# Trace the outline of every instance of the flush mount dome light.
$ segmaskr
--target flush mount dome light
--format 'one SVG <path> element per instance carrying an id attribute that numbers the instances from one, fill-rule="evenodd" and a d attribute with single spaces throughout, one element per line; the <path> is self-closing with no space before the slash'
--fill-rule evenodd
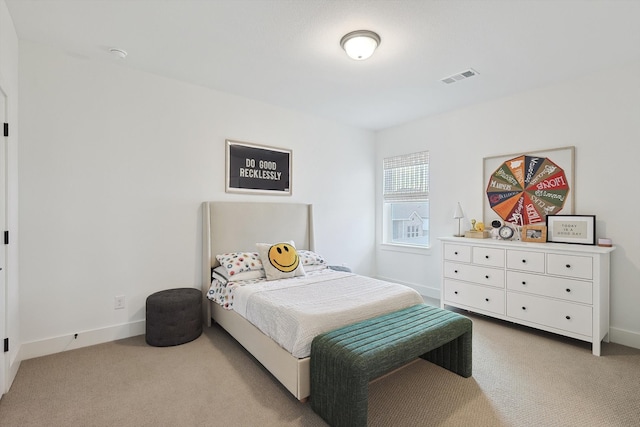
<path id="1" fill-rule="evenodd" d="M 347 54 L 350 57 L 355 60 L 364 60 L 370 57 L 381 42 L 380 36 L 374 32 L 367 30 L 358 30 L 349 33 L 342 37 L 340 44 Z"/>

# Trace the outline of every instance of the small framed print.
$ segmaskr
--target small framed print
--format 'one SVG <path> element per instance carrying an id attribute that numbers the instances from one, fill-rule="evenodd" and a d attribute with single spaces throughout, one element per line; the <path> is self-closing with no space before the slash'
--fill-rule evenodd
<path id="1" fill-rule="evenodd" d="M 564 243 L 590 245 L 595 245 L 596 241 L 595 234 L 595 215 L 547 215 L 546 219 L 547 233 L 547 241 L 557 243 Z"/>
<path id="2" fill-rule="evenodd" d="M 544 225 L 526 225 L 522 227 L 521 240 L 527 242 L 534 242 L 543 243 L 547 241 L 547 227 Z"/>

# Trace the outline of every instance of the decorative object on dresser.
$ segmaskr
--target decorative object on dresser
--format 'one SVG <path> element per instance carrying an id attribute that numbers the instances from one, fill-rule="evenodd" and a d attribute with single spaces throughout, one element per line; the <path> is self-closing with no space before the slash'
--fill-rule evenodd
<path id="1" fill-rule="evenodd" d="M 442 237 L 443 269 L 441 307 L 452 306 L 592 343 L 592 354 L 600 356 L 601 341 L 608 342 L 609 326 L 609 306 L 610 254 L 616 247 L 585 246 L 544 243 L 533 245 L 523 242 Z"/>
<path id="2" fill-rule="evenodd" d="M 506 240 L 510 240 L 514 238 L 515 233 L 515 229 L 514 227 L 510 225 L 504 224 L 498 230 L 498 237 L 501 239 Z"/>
<path id="3" fill-rule="evenodd" d="M 598 246 L 605 247 L 611 247 L 613 246 L 612 241 L 611 239 L 607 238 L 599 238 L 598 241 Z"/>
<path id="4" fill-rule="evenodd" d="M 562 148 L 483 158 L 483 175 L 486 191 L 483 203 L 484 223 L 490 223 L 497 218 L 519 226 L 544 222 L 546 215 L 562 213 L 573 215 L 575 191 L 573 192 L 575 147 L 566 147 Z"/>
<path id="5" fill-rule="evenodd" d="M 546 221 L 548 232 L 548 241 L 552 242 L 591 245 L 595 245 L 596 241 L 595 234 L 595 215 L 548 215 Z"/>
<path id="6" fill-rule="evenodd" d="M 453 218 L 458 220 L 458 234 L 454 236 L 459 237 L 463 236 L 462 235 L 461 230 L 461 219 L 464 218 L 464 214 L 461 207 L 460 202 L 458 202 L 454 213 Z"/>
<path id="7" fill-rule="evenodd" d="M 503 225 L 503 221 L 499 219 L 495 219 L 491 221 L 490 237 L 494 239 L 498 239 L 500 237 L 499 234 L 499 228 Z"/>
<path id="8" fill-rule="evenodd" d="M 480 221 L 476 221 L 475 219 L 471 219 L 472 226 L 471 230 L 465 232 L 464 237 L 471 238 L 489 238 L 489 231 L 485 229 L 484 223 Z"/>
<path id="9" fill-rule="evenodd" d="M 547 238 L 547 227 L 544 225 L 527 225 L 522 227 L 521 240 L 527 242 L 533 242 L 542 243 L 546 242 Z"/>

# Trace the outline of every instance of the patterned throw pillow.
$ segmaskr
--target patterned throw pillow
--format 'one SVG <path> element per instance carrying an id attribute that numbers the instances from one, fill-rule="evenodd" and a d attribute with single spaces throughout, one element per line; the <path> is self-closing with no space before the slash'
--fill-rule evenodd
<path id="1" fill-rule="evenodd" d="M 297 250 L 300 259 L 304 267 L 315 265 L 327 265 L 325 259 L 320 255 L 314 252 L 306 250 Z"/>
<path id="2" fill-rule="evenodd" d="M 249 271 L 262 269 L 263 267 L 259 254 L 254 252 L 236 252 L 232 253 L 228 253 L 215 256 L 221 266 L 225 268 L 230 278 L 236 274 Z"/>
<path id="3" fill-rule="evenodd" d="M 273 244 L 261 243 L 257 244 L 258 251 L 265 271 L 267 280 L 274 280 L 299 276 L 304 276 L 305 272 L 297 252 L 293 241 L 281 242 Z"/>
<path id="4" fill-rule="evenodd" d="M 297 250 L 298 254 L 303 265 L 306 274 L 307 273 L 327 269 L 329 268 L 327 263 L 325 259 L 320 255 L 314 252 L 306 250 Z"/>

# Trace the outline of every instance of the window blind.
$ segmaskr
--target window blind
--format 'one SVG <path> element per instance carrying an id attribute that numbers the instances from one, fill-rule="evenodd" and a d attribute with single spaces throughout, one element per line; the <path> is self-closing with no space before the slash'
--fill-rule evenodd
<path id="1" fill-rule="evenodd" d="M 383 198 L 385 202 L 410 201 L 427 200 L 429 195 L 429 151 L 425 151 L 404 155 L 391 157 L 383 159 L 384 181 Z"/>

